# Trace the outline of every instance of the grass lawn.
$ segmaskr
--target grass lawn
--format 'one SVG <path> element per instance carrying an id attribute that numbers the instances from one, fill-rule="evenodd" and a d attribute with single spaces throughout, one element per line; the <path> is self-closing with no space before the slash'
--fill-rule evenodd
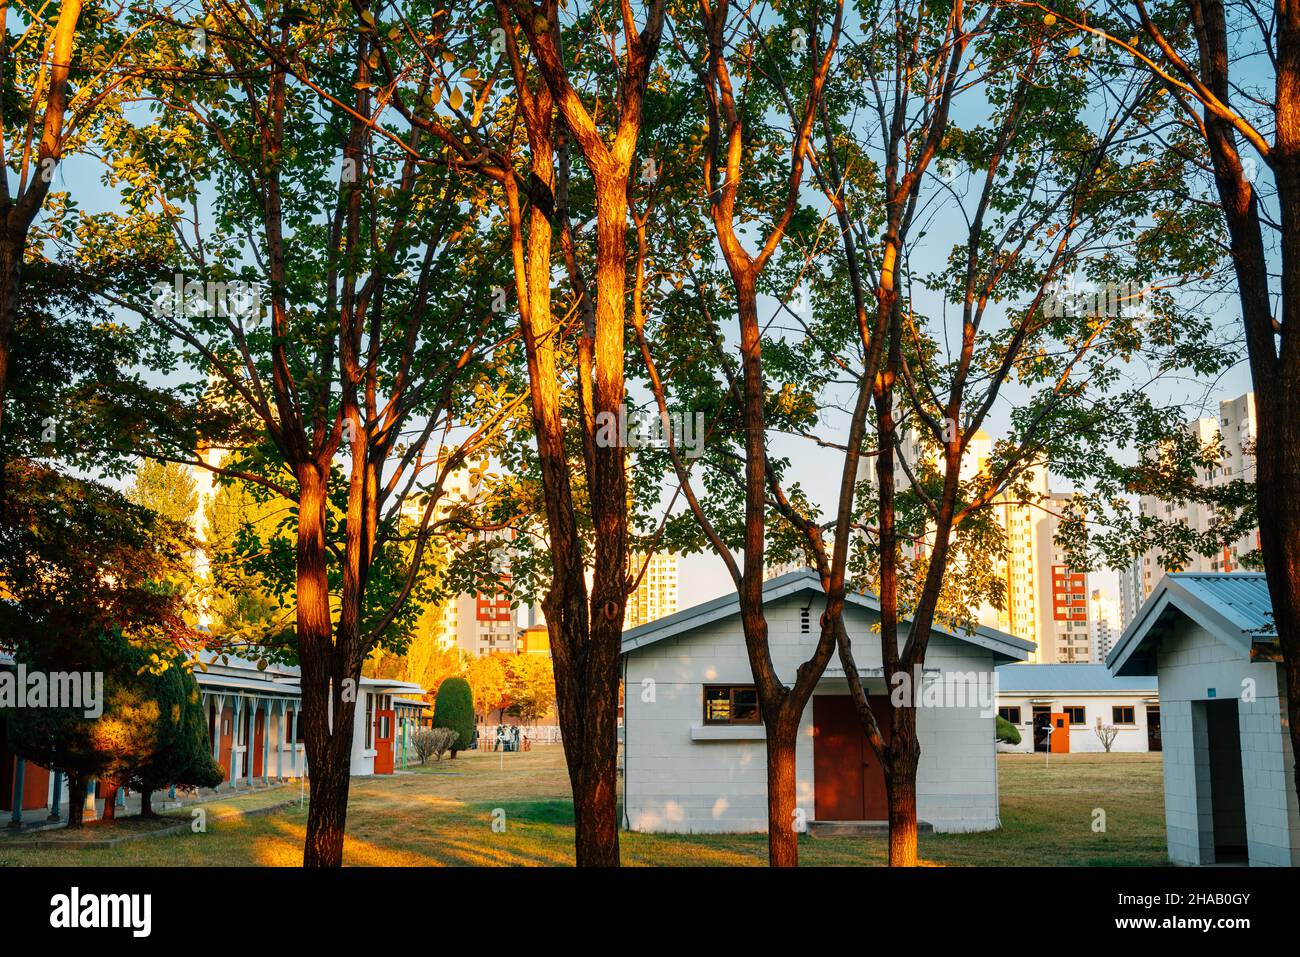
<path id="1" fill-rule="evenodd" d="M 572 810 L 561 748 L 556 744 L 517 754 L 502 755 L 472 752 L 393 777 L 356 779 L 352 784 L 344 862 L 353 865 L 564 865 L 572 863 Z M 999 755 L 1003 830 L 988 833 L 921 836 L 921 855 L 927 863 L 938 865 L 1156 865 L 1166 864 L 1160 756 L 1156 754 L 1056 755 L 1048 767 L 1040 755 Z M 21 837 L 0 841 L 0 865 L 97 865 L 296 866 L 300 863 L 307 810 L 297 807 L 259 817 L 221 821 L 210 804 L 208 832 L 144 839 L 109 849 L 45 850 L 23 848 Z M 631 865 L 762 865 L 767 857 L 765 835 L 652 835 L 622 833 L 622 862 Z M 800 858 L 805 865 L 884 864 L 884 838 L 803 838 Z M 1098 807 L 1106 813 L 1104 833 L 1093 832 L 1094 812 Z M 494 810 L 504 811 L 505 831 L 496 833 L 492 826 Z"/>

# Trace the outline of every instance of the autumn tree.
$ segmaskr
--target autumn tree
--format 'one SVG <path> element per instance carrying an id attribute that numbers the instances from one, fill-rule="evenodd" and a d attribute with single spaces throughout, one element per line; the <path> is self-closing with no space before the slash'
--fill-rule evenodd
<path id="1" fill-rule="evenodd" d="M 478 183 L 441 164 L 422 162 L 423 129 L 383 130 L 373 119 L 387 101 L 374 82 L 377 39 L 372 19 L 357 24 L 351 8 L 336 4 L 309 15 L 268 5 L 242 9 L 207 7 L 199 44 L 191 24 L 177 22 L 151 51 L 150 90 L 154 118 L 117 129 L 113 149 L 119 175 L 142 178 L 123 216 L 84 217 L 79 229 L 88 255 L 114 260 L 116 275 L 110 301 L 135 313 L 173 347 L 200 379 L 184 387 L 193 411 L 182 428 L 155 418 L 144 423 L 139 440 L 141 454 L 206 469 L 285 507 L 272 542 L 243 535 L 249 565 L 294 612 L 271 649 L 289 654 L 302 670 L 304 740 L 312 770 L 304 865 L 337 866 L 341 861 L 356 690 L 364 661 L 377 643 L 407 638 L 430 540 L 449 519 L 433 519 L 445 481 L 510 406 L 509 398 L 487 384 L 504 334 L 487 292 L 498 253 L 490 233 L 479 231 Z M 312 65 L 299 73 L 328 76 L 326 100 L 288 69 L 289 62 Z M 211 211 L 211 223 L 187 215 L 200 206 Z"/>

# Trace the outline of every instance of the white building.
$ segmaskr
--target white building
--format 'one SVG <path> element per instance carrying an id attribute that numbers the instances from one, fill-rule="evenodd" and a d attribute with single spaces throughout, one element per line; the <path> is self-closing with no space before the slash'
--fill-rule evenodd
<path id="1" fill-rule="evenodd" d="M 1257 433 L 1254 393 L 1246 393 L 1234 399 L 1221 401 L 1219 417 L 1204 417 L 1188 422 L 1187 427 L 1203 447 L 1223 442 L 1223 456 L 1214 467 L 1199 474 L 1198 481 L 1203 487 L 1210 488 L 1241 480 L 1253 483 L 1255 476 L 1254 444 Z M 1129 582 L 1121 574 L 1121 585 L 1130 587 L 1128 603 L 1135 614 L 1166 572 L 1231 572 L 1240 570 L 1242 558 L 1259 548 L 1258 528 L 1210 556 L 1192 555 L 1185 566 L 1174 568 L 1165 566 L 1157 549 L 1149 550 L 1135 561 L 1135 566 L 1128 572 Z M 1213 511 L 1206 503 L 1166 501 L 1156 496 L 1146 495 L 1139 500 L 1140 513 L 1166 521 L 1179 521 L 1200 532 L 1208 531 L 1214 519 Z M 1127 625 L 1133 620 L 1127 616 L 1123 622 Z"/>
<path id="2" fill-rule="evenodd" d="M 730 594 L 623 633 L 624 698 L 625 811 L 631 830 L 655 832 L 752 832 L 767 830 L 765 737 L 740 622 L 738 596 Z M 1001 662 L 1025 660 L 1031 644 L 983 626 L 973 633 L 952 634 L 936 629 L 929 643 L 918 723 L 922 752 L 918 778 L 918 817 L 940 831 L 978 831 L 999 827 L 992 669 Z M 796 755 L 798 807 L 809 822 L 886 819 L 883 777 L 856 715 L 838 659 L 832 659 L 800 723 Z M 797 667 L 812 653 L 824 600 L 819 577 L 804 569 L 765 582 L 763 591 L 772 658 L 783 681 L 792 684 Z M 848 595 L 844 613 L 866 689 L 882 722 L 890 715 L 875 624 L 880 618 L 874 596 Z"/>
<path id="3" fill-rule="evenodd" d="M 270 663 L 261 671 L 254 662 L 230 655 L 202 654 L 194 673 L 208 721 L 212 755 L 225 774 L 221 787 L 234 790 L 296 779 L 310 774 L 300 721 L 301 699 L 298 667 Z M 430 706 L 417 698 L 424 690 L 411 683 L 363 677 L 359 683 L 350 766 L 351 776 L 391 774 L 415 760 L 412 738 Z M 61 775 L 10 754 L 0 733 L 0 809 L 17 817 L 24 812 L 49 810 L 52 820 L 67 816 L 67 804 Z M 97 816 L 107 795 L 100 792 L 98 805 L 87 804 L 87 818 Z M 15 669 L 14 659 L 0 653 L 0 669 Z"/>
<path id="4" fill-rule="evenodd" d="M 1016 727 L 1022 737 L 1019 744 L 1000 743 L 997 750 L 1011 752 L 1047 752 L 1058 753 L 1094 753 L 1107 751 L 1099 730 L 1109 735 L 1114 728 L 1110 751 L 1115 752 L 1160 751 L 1161 729 L 1157 682 L 1153 676 L 1118 677 L 1110 674 L 1104 664 L 1079 663 L 1075 664 L 1011 664 L 998 667 L 998 714 Z"/>
<path id="5" fill-rule="evenodd" d="M 1158 675 L 1161 698 L 1166 825 L 1169 857 L 1174 863 L 1199 865 L 1243 860 L 1253 865 L 1300 866 L 1300 817 L 1294 783 L 1295 761 L 1286 720 L 1286 688 L 1266 580 L 1262 574 L 1180 573 L 1163 577 L 1106 662 L 1116 675 Z"/>

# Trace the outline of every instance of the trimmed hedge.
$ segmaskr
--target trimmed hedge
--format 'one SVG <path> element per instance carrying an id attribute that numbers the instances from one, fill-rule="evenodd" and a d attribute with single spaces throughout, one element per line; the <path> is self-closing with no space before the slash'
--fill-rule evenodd
<path id="1" fill-rule="evenodd" d="M 1001 743 L 1005 743 L 1015 745 L 1021 743 L 1021 735 L 1015 726 L 999 715 L 996 718 L 996 740 Z"/>
<path id="2" fill-rule="evenodd" d="M 457 736 L 451 750 L 452 758 L 460 750 L 466 750 L 473 739 L 475 727 L 475 715 L 472 689 L 468 681 L 460 677 L 449 677 L 442 682 L 436 694 L 433 722 L 435 728 L 446 728 L 456 732 Z"/>

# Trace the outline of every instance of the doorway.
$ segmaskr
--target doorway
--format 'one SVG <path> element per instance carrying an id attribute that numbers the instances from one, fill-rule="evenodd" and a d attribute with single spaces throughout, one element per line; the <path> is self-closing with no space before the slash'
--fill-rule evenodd
<path id="1" fill-rule="evenodd" d="M 1160 716 L 1160 710 L 1158 706 L 1148 706 L 1146 710 L 1148 751 L 1157 752 L 1162 751 L 1162 746 Z"/>
<path id="2" fill-rule="evenodd" d="M 867 738 L 851 695 L 817 695 L 813 697 L 814 775 L 815 819 L 819 821 L 883 821 L 888 819 L 888 806 L 883 770 Z M 884 739 L 888 742 L 892 724 L 892 712 L 887 695 L 872 696 L 867 698 Z"/>
<path id="3" fill-rule="evenodd" d="M 1034 752 L 1048 752 L 1048 742 L 1051 732 L 1051 715 L 1050 706 L 1039 706 L 1035 705 L 1032 709 L 1032 720 Z"/>
<path id="4" fill-rule="evenodd" d="M 1197 763 L 1208 761 L 1214 857 L 1216 863 L 1243 862 L 1247 859 L 1247 833 L 1241 755 L 1241 746 L 1237 699 L 1224 699 L 1200 702 L 1205 709 L 1208 755 L 1197 755 Z"/>

